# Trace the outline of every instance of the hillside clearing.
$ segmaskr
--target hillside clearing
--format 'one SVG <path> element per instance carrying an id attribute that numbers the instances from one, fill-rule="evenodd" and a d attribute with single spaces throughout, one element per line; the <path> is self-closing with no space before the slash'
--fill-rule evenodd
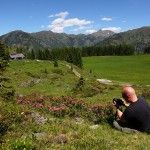
<path id="1" fill-rule="evenodd" d="M 111 80 L 117 82 L 125 82 L 131 84 L 137 84 L 146 85 L 150 85 L 150 55 L 137 55 L 133 56 L 102 56 L 88 57 L 84 57 L 83 60 L 83 65 L 85 70 L 89 71 L 91 70 L 93 74 L 96 74 L 97 78 L 102 79 L 106 79 Z"/>

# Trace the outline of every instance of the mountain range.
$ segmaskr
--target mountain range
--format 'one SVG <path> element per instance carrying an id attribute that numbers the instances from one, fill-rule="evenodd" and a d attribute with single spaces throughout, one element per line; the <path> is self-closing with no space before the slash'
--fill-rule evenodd
<path id="1" fill-rule="evenodd" d="M 33 33 L 28 33 L 18 30 L 16 31 L 14 31 L 1 36 L 0 35 L 0 40 L 4 41 L 7 45 L 14 47 L 23 47 L 27 49 L 37 49 L 41 48 L 41 49 L 45 48 L 54 49 L 52 48 L 65 47 L 75 47 L 90 46 L 94 45 L 97 43 L 114 34 L 114 32 L 110 31 L 104 31 L 100 30 L 92 34 L 84 35 L 86 34 L 77 34 L 79 35 L 60 33 L 55 33 L 51 31 L 44 31 Z"/>
<path id="2" fill-rule="evenodd" d="M 147 47 L 150 46 L 150 27 L 144 27 L 140 28 L 132 30 L 128 30 L 128 31 L 116 34 L 114 34 L 114 35 L 107 38 L 102 41 L 101 41 L 95 45 L 102 45 L 115 44 L 113 45 L 122 44 L 131 44 L 135 46 L 135 51 L 138 53 L 142 52 L 146 46 Z"/>
<path id="3" fill-rule="evenodd" d="M 28 50 L 32 49 L 47 48 L 51 49 L 55 48 L 64 47 L 73 47 L 94 46 L 102 45 L 115 44 L 133 44 L 135 47 L 136 51 L 143 51 L 143 50 L 146 46 L 150 46 L 150 26 L 146 27 L 143 27 L 131 30 L 129 30 L 125 32 L 117 33 L 107 30 L 104 31 L 100 30 L 94 33 L 90 34 L 79 34 L 75 35 L 75 34 L 55 33 L 51 31 L 44 31 L 32 33 L 29 33 L 18 30 L 10 32 L 1 36 L 0 35 L 0 40 L 4 41 L 7 45 L 14 47 L 23 47 Z"/>

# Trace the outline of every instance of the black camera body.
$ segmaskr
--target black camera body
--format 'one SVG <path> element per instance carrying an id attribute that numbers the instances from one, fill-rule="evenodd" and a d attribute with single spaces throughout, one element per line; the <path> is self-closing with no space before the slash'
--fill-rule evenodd
<path id="1" fill-rule="evenodd" d="M 113 100 L 113 103 L 116 103 L 116 106 L 120 107 L 118 106 L 124 106 L 124 103 L 122 99 L 118 98 L 114 98 Z"/>

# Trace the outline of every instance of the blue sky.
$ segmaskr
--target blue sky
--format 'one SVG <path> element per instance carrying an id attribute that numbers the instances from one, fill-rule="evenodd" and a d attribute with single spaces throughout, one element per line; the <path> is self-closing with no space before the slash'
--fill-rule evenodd
<path id="1" fill-rule="evenodd" d="M 111 30 L 117 33 L 145 26 L 150 26 L 150 0 L 0 0 L 1 7 L 0 10 L 0 35 L 2 35 L 15 30 L 21 30 L 25 32 L 37 32 L 45 30 L 50 30 L 54 32 L 60 33 L 75 34 L 84 33 L 82 34 L 87 34 L 95 32 L 99 30 Z"/>

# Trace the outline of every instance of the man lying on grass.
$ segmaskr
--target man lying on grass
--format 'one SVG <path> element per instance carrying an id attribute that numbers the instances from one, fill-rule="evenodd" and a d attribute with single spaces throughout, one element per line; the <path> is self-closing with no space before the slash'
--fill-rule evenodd
<path id="1" fill-rule="evenodd" d="M 128 87 L 123 88 L 122 93 L 122 97 L 130 104 L 126 104 L 123 100 L 122 102 L 125 107 L 125 109 L 123 113 L 119 108 L 119 105 L 117 101 L 114 101 L 114 105 L 116 108 L 116 114 L 119 119 L 118 121 L 114 121 L 113 124 L 114 127 L 119 130 L 123 132 L 131 133 L 132 132 L 136 132 L 140 131 L 149 133 L 150 135 L 150 108 L 148 104 L 145 99 L 141 97 L 137 97 L 137 96 L 134 89 L 132 87 L 126 86 Z"/>

